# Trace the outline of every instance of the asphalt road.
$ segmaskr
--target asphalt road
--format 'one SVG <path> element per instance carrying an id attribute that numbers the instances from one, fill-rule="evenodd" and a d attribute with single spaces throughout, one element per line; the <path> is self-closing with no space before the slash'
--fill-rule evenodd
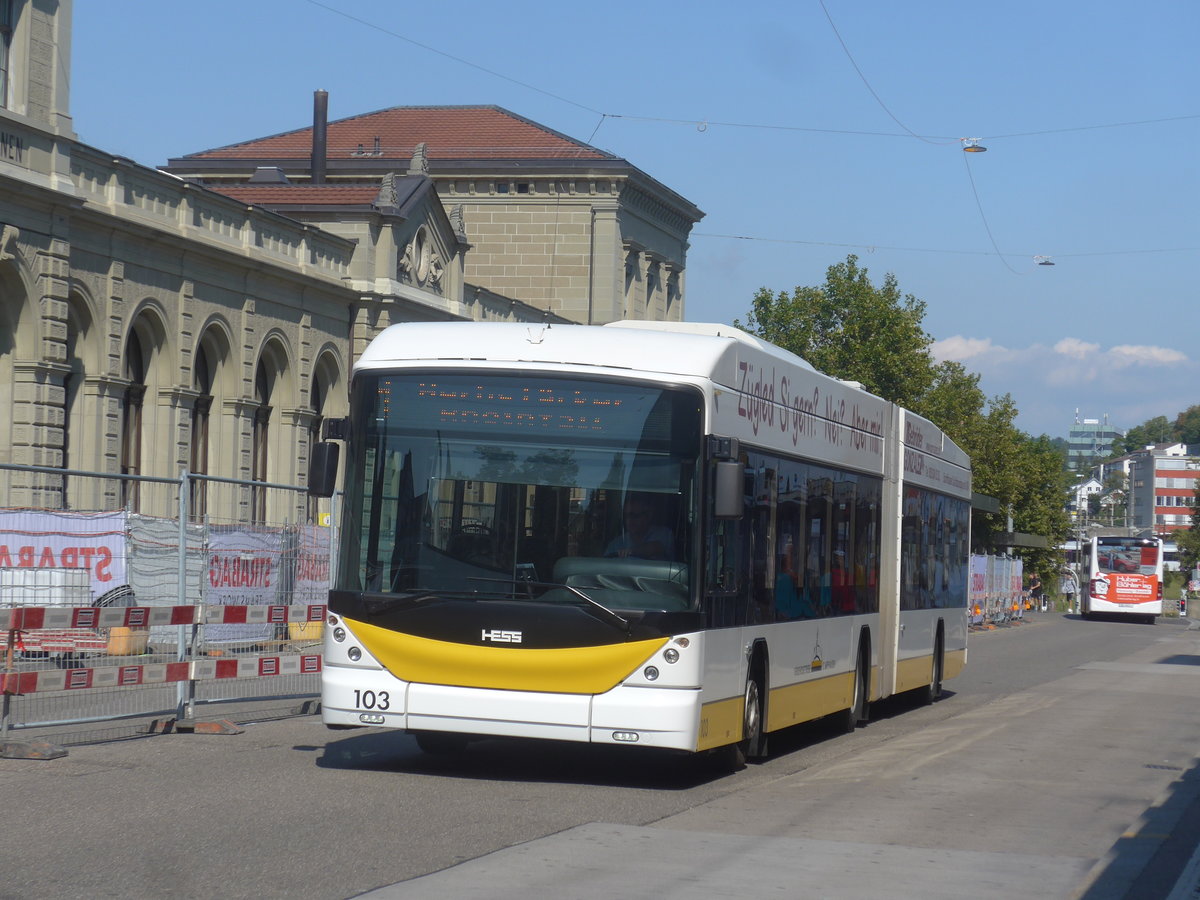
<path id="1" fill-rule="evenodd" d="M 1200 838 L 1200 632 L 1169 618 L 1153 627 L 1046 615 L 1022 626 L 972 635 L 967 668 L 933 707 L 899 699 L 876 705 L 870 725 L 848 736 L 821 722 L 772 737 L 770 760 L 722 777 L 697 762 L 632 751 L 514 741 L 483 741 L 459 758 L 427 758 L 408 736 L 375 731 L 329 732 L 314 716 L 248 725 L 240 735 L 170 735 L 72 748 L 66 758 L 50 761 L 0 760 L 0 899 L 68 897 L 386 898 L 645 897 L 975 897 L 1166 897 Z"/>

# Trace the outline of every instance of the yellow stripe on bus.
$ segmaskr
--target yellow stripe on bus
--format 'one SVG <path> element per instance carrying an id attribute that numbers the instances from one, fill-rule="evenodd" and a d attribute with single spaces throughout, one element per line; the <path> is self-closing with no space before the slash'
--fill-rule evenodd
<path id="1" fill-rule="evenodd" d="M 836 713 L 849 708 L 852 698 L 854 673 L 845 672 L 770 690 L 765 730 L 771 732 Z M 742 738 L 743 698 L 736 697 L 707 704 L 702 707 L 698 751 L 732 743 Z M 926 686 L 931 682 L 933 656 L 930 655 L 899 661 L 896 693 Z M 943 678 L 948 679 L 959 675 L 965 667 L 967 652 L 963 649 L 945 652 Z M 871 675 L 871 697 L 877 697 L 877 672 L 873 667 Z"/>
<path id="2" fill-rule="evenodd" d="M 964 649 L 946 652 L 944 658 L 944 671 L 943 675 L 944 679 L 948 679 L 958 676 L 965 668 L 968 650 Z"/>
<path id="3" fill-rule="evenodd" d="M 814 720 L 850 707 L 853 684 L 853 673 L 840 673 L 770 691 L 766 727 L 767 732 L 779 730 L 799 723 Z M 742 739 L 744 716 L 744 697 L 736 697 L 705 704 L 702 708 L 697 747 L 699 751 L 730 744 Z"/>
<path id="4" fill-rule="evenodd" d="M 933 665 L 933 654 L 929 655 L 899 660 L 897 664 L 895 691 L 900 693 L 931 684 Z"/>
<path id="5" fill-rule="evenodd" d="M 851 705 L 854 676 L 853 672 L 844 672 L 771 690 L 768 707 L 766 731 L 775 731 L 799 723 L 809 721 L 846 709 Z"/>
<path id="6" fill-rule="evenodd" d="M 897 693 L 924 687 L 931 683 L 933 668 L 933 655 L 929 654 L 899 661 L 897 668 L 896 687 Z M 943 681 L 955 677 L 963 671 L 966 661 L 966 649 L 945 652 L 943 660 Z"/>
<path id="7" fill-rule="evenodd" d="M 608 645 L 546 649 L 476 646 L 418 637 L 348 619 L 347 623 L 366 649 L 394 675 L 403 681 L 477 688 L 580 694 L 601 694 L 618 685 L 666 643 L 666 637 Z"/>
<path id="8" fill-rule="evenodd" d="M 701 751 L 734 743 L 741 740 L 744 720 L 744 697 L 735 697 L 724 700 L 704 704 L 701 710 L 697 750 Z"/>

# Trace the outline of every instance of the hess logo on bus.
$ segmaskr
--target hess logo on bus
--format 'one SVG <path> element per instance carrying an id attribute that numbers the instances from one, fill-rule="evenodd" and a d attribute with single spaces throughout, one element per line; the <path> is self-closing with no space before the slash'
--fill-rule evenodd
<path id="1" fill-rule="evenodd" d="M 481 640 L 486 642 L 505 643 L 517 644 L 522 643 L 522 632 L 513 630 L 487 629 L 483 629 Z"/>

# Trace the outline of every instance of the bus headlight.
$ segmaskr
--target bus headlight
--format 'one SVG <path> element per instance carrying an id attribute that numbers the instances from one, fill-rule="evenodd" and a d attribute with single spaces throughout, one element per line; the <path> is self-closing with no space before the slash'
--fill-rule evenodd
<path id="1" fill-rule="evenodd" d="M 646 667 L 643 672 L 644 677 L 649 681 L 654 681 L 658 679 L 660 673 L 657 667 L 651 665 Z"/>
<path id="2" fill-rule="evenodd" d="M 347 650 L 347 655 L 350 660 L 356 662 L 360 660 L 362 656 L 362 650 L 356 646 L 352 646 Z"/>
<path id="3" fill-rule="evenodd" d="M 344 641 L 346 636 L 346 632 L 344 628 L 338 627 L 333 630 L 332 634 L 333 640 L 340 643 Z"/>
<path id="4" fill-rule="evenodd" d="M 673 648 L 668 648 L 663 652 L 663 657 L 667 663 L 672 664 L 676 663 L 679 660 L 680 656 L 679 652 Z"/>

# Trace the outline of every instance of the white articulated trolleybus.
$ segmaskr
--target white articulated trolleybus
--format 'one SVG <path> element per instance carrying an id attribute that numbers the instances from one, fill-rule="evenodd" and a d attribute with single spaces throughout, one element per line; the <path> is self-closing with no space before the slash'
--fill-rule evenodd
<path id="1" fill-rule="evenodd" d="M 970 494 L 970 460 L 932 424 L 851 384 L 818 373 L 802 359 L 727 325 L 616 322 L 603 327 L 474 323 L 396 324 L 374 340 L 354 367 L 349 418 L 333 430 L 348 441 L 339 555 L 324 648 L 322 711 L 329 727 L 372 725 L 408 730 L 428 752 L 461 748 L 472 737 L 502 735 L 697 751 L 719 750 L 734 765 L 765 752 L 767 733 L 832 714 L 850 729 L 867 717 L 869 701 L 918 688 L 933 698 L 966 661 Z M 314 493 L 330 493 L 339 453 L 325 442 L 314 450 Z"/>

